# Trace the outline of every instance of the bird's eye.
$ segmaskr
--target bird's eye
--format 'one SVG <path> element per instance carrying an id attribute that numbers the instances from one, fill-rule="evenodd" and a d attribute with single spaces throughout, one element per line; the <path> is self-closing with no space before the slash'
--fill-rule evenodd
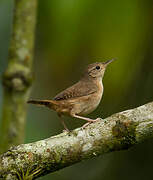
<path id="1" fill-rule="evenodd" d="M 96 69 L 99 70 L 100 68 L 100 66 L 96 66 Z"/>

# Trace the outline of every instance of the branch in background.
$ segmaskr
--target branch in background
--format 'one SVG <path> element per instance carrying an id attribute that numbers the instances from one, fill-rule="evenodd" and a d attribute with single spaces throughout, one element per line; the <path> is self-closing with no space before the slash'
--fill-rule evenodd
<path id="1" fill-rule="evenodd" d="M 1 136 L 0 145 L 0 152 L 6 151 L 10 146 L 19 144 L 23 143 L 24 137 L 24 132 L 26 112 L 26 102 L 28 98 L 29 94 L 29 88 L 31 84 L 31 71 L 33 55 L 34 35 L 36 15 L 36 4 L 37 0 L 14 0 L 14 10 L 13 27 L 10 46 L 9 53 L 9 59 L 8 66 L 3 76 L 3 99 L 2 122 L 2 126 L 0 132 L 0 138 Z"/>
<path id="2" fill-rule="evenodd" d="M 145 140 L 153 136 L 153 102 L 144 105 L 137 108 L 117 113 L 103 120 L 94 123 L 82 130 L 81 128 L 74 130 L 70 133 L 65 132 L 53 137 L 47 139 L 32 143 L 28 144 L 23 144 L 12 148 L 7 152 L 0 156 L 0 178 L 4 178 L 13 180 L 19 178 L 29 178 L 33 179 L 58 170 L 76 163 L 81 161 L 85 159 L 89 159 L 113 151 L 127 149 L 136 144 L 140 143 Z"/>

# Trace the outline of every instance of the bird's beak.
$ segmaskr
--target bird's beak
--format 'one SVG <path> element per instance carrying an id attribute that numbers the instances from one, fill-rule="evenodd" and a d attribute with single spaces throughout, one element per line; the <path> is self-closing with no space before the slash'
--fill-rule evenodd
<path id="1" fill-rule="evenodd" d="M 105 62 L 103 62 L 103 64 L 105 67 L 109 64 L 115 60 L 117 59 L 114 58 Z"/>

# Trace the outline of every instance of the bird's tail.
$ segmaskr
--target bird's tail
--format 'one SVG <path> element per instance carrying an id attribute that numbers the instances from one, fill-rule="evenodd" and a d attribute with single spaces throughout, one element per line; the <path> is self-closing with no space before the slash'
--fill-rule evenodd
<path id="1" fill-rule="evenodd" d="M 39 105 L 46 106 L 52 108 L 50 107 L 56 103 L 52 100 L 30 100 L 26 102 L 29 103 Z"/>

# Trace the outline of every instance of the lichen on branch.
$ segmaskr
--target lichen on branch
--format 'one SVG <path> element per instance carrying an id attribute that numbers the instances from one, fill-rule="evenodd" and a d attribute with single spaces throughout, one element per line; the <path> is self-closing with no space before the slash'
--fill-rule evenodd
<path id="1" fill-rule="evenodd" d="M 152 137 L 153 137 L 153 102 L 144 105 L 137 108 L 117 113 L 105 119 L 91 124 L 84 129 L 80 128 L 74 130 L 70 133 L 64 132 L 58 135 L 36 142 L 28 144 L 22 144 L 18 146 L 13 147 L 8 151 L 0 156 L 0 178 L 15 179 L 26 176 L 35 179 L 49 173 L 81 161 L 85 159 L 89 159 L 112 151 L 128 149 L 132 146 Z"/>

